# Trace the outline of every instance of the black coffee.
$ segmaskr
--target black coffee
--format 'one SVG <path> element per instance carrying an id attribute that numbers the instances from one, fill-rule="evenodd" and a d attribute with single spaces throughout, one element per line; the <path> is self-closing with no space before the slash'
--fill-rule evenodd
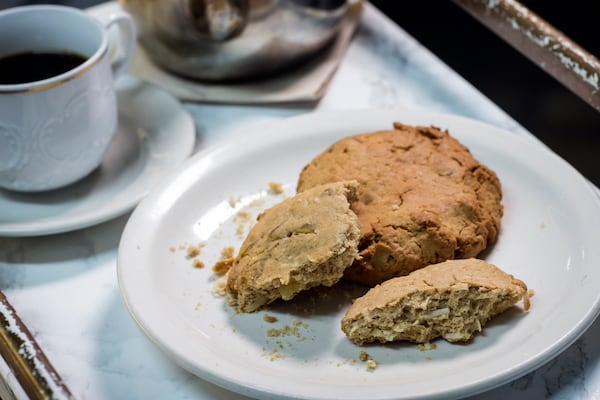
<path id="1" fill-rule="evenodd" d="M 60 53 L 42 52 L 29 52 L 25 53 L 20 53 L 2 57 L 0 59 L 0 84 L 17 84 L 33 82 L 53 77 L 68 71 L 78 66 L 87 60 L 86 58 L 78 54 L 64 52 Z"/>

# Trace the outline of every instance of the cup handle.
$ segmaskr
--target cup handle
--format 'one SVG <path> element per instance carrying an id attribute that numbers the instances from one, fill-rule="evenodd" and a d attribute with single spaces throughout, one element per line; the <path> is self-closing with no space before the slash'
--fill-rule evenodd
<path id="1" fill-rule="evenodd" d="M 109 43 L 109 54 L 111 54 L 111 64 L 113 75 L 116 78 L 126 72 L 133 58 L 136 45 L 136 37 L 137 33 L 135 24 L 132 18 L 126 11 L 116 9 L 112 11 L 108 14 L 101 17 L 100 20 L 106 30 L 110 30 L 114 26 L 119 30 L 118 43 Z"/>

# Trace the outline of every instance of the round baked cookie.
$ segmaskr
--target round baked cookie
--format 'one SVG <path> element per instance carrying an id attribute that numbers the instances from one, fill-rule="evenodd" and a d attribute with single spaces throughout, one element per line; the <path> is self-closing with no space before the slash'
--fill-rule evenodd
<path id="1" fill-rule="evenodd" d="M 475 257 L 496 238 L 503 212 L 501 186 L 497 175 L 490 169 L 476 160 L 467 148 L 448 133 L 435 127 L 415 126 L 394 123 L 394 129 L 360 134 L 339 140 L 313 159 L 301 172 L 297 187 L 298 193 L 323 183 L 347 180 L 359 181 L 357 199 L 351 204 L 361 223 L 361 237 L 359 245 L 359 257 L 344 273 L 345 278 L 371 285 L 379 283 L 392 277 L 406 275 L 427 265 L 449 260 Z"/>

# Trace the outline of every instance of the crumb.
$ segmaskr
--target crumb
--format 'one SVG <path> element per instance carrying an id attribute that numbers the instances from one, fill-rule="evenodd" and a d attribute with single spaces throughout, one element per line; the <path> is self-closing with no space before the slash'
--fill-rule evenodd
<path id="1" fill-rule="evenodd" d="M 276 352 L 272 352 L 272 354 L 270 358 L 269 359 L 270 362 L 285 358 L 287 356 L 283 353 L 282 353 L 275 351 Z"/>
<path id="2" fill-rule="evenodd" d="M 234 248 L 230 246 L 226 246 L 228 247 L 223 248 L 221 252 L 221 259 L 214 264 L 212 268 L 213 272 L 218 275 L 224 275 L 232 266 L 235 259 L 234 256 Z"/>
<path id="3" fill-rule="evenodd" d="M 532 297 L 535 293 L 533 289 L 528 289 L 523 299 L 523 306 L 525 311 L 527 311 L 530 309 L 531 305 L 530 297 Z"/>
<path id="4" fill-rule="evenodd" d="M 366 362 L 369 358 L 369 357 L 368 353 L 364 351 L 360 351 L 359 355 L 359 359 L 364 362 L 365 360 Z"/>
<path id="5" fill-rule="evenodd" d="M 272 337 L 290 336 L 294 336 L 300 340 L 304 340 L 306 337 L 301 336 L 299 331 L 299 327 L 307 328 L 307 324 L 303 323 L 299 320 L 295 320 L 291 325 L 286 325 L 279 329 L 269 329 L 267 332 L 267 336 Z"/>
<path id="6" fill-rule="evenodd" d="M 434 343 L 426 342 L 428 343 L 418 344 L 418 350 L 421 351 L 435 350 L 437 347 L 438 346 Z"/>
<path id="7" fill-rule="evenodd" d="M 226 288 L 227 284 L 227 280 L 226 275 L 225 275 L 216 280 L 216 281 L 213 286 L 213 293 L 214 293 L 220 296 L 225 296 L 228 294 Z"/>
<path id="8" fill-rule="evenodd" d="M 372 359 L 368 359 L 367 362 L 367 367 L 369 370 L 373 370 L 377 367 L 377 363 L 376 361 Z"/>
<path id="9" fill-rule="evenodd" d="M 226 259 L 233 258 L 234 254 L 234 249 L 232 246 L 228 246 L 228 247 L 223 248 L 221 252 L 221 257 L 222 259 Z"/>
<path id="10" fill-rule="evenodd" d="M 233 220 L 237 222 L 237 224 L 236 233 L 238 237 L 243 237 L 244 235 L 245 228 L 247 223 L 249 223 L 251 219 L 251 215 L 248 211 L 240 210 L 236 215 Z"/>
<path id="11" fill-rule="evenodd" d="M 234 259 L 232 256 L 231 258 L 229 258 L 223 259 L 218 261 L 213 265 L 212 270 L 214 273 L 221 276 L 228 272 L 232 265 L 233 265 Z"/>
<path id="12" fill-rule="evenodd" d="M 268 356 L 271 361 L 286 357 L 285 353 L 281 352 L 285 350 L 296 350 L 295 343 L 302 342 L 306 339 L 301 333 L 299 328 L 308 328 L 307 324 L 296 318 L 291 324 L 280 327 L 267 330 L 267 343 L 271 343 L 273 347 L 271 351 L 267 354 L 265 349 L 263 347 L 263 355 Z M 267 314 L 263 315 L 263 319 L 268 322 L 274 322 L 278 321 L 276 317 Z"/>
<path id="13" fill-rule="evenodd" d="M 240 224 L 236 229 L 236 233 L 238 237 L 242 238 L 244 235 L 244 226 Z"/>
<path id="14" fill-rule="evenodd" d="M 263 352 L 262 353 L 263 357 L 264 357 L 268 358 L 271 362 L 286 358 L 286 354 L 278 351 L 276 348 L 271 349 L 268 353 L 267 350 L 263 348 Z"/>
<path id="15" fill-rule="evenodd" d="M 263 320 L 266 322 L 271 323 L 277 322 L 279 320 L 276 317 L 268 314 L 264 314 L 263 316 Z"/>
<path id="16" fill-rule="evenodd" d="M 250 214 L 249 212 L 244 210 L 240 210 L 239 212 L 238 210 L 237 216 L 242 219 L 250 219 Z"/>
<path id="17" fill-rule="evenodd" d="M 276 337 L 281 335 L 281 331 L 283 330 L 274 329 L 273 327 L 273 329 L 269 329 L 267 332 L 267 336 L 272 337 Z"/>
<path id="18" fill-rule="evenodd" d="M 229 203 L 230 207 L 234 208 L 235 207 L 238 200 L 236 199 L 232 196 L 229 199 Z"/>
<path id="19" fill-rule="evenodd" d="M 174 246 L 170 246 L 169 249 L 169 251 L 174 252 L 176 251 L 176 247 Z"/>
<path id="20" fill-rule="evenodd" d="M 248 219 L 250 218 L 250 214 L 249 212 L 244 210 L 240 210 L 237 214 L 237 216 L 243 219 Z"/>
<path id="21" fill-rule="evenodd" d="M 255 207 L 256 208 L 261 207 L 264 203 L 264 199 L 254 199 L 250 204 L 249 206 L 251 207 Z"/>
<path id="22" fill-rule="evenodd" d="M 374 359 L 370 358 L 369 354 L 365 351 L 361 350 L 359 354 L 359 360 L 363 362 L 366 362 L 368 371 L 369 370 L 373 370 L 377 367 L 377 363 Z"/>
<path id="23" fill-rule="evenodd" d="M 196 268 L 203 268 L 205 267 L 205 263 L 200 260 L 196 259 L 193 259 L 193 266 Z"/>
<path id="24" fill-rule="evenodd" d="M 283 191 L 283 185 L 280 183 L 271 181 L 267 184 L 269 185 L 269 189 L 272 193 L 277 194 L 281 194 Z"/>
<path id="25" fill-rule="evenodd" d="M 188 246 L 186 251 L 186 255 L 188 258 L 192 258 L 195 257 L 200 254 L 200 248 L 196 246 L 191 245 L 189 246 Z"/>

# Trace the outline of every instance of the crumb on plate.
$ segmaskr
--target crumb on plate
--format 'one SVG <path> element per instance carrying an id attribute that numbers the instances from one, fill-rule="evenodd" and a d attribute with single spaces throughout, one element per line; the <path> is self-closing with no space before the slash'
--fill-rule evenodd
<path id="1" fill-rule="evenodd" d="M 359 359 L 364 362 L 365 360 L 366 362 L 369 358 L 369 354 L 365 351 L 360 351 L 359 355 Z"/>
<path id="2" fill-rule="evenodd" d="M 264 322 L 273 323 L 278 321 L 277 317 L 268 314 L 264 314 L 263 317 Z"/>
<path id="3" fill-rule="evenodd" d="M 226 246 L 228 247 L 224 247 L 221 252 L 221 257 L 222 259 L 226 259 L 233 258 L 234 254 L 234 247 L 230 246 Z"/>
<path id="4" fill-rule="evenodd" d="M 270 191 L 275 194 L 279 194 L 283 193 L 283 185 L 280 183 L 272 181 L 270 181 L 269 183 L 268 181 L 269 189 Z"/>
<path id="5" fill-rule="evenodd" d="M 368 359 L 367 362 L 367 367 L 369 370 L 373 370 L 377 367 L 377 363 L 376 361 L 372 359 Z"/>
<path id="6" fill-rule="evenodd" d="M 418 344 L 418 350 L 421 351 L 435 350 L 437 347 L 438 346 L 434 343 L 428 342 L 426 343 Z"/>
<path id="7" fill-rule="evenodd" d="M 220 275 L 221 276 L 228 272 L 232 265 L 233 265 L 234 260 L 233 256 L 229 258 L 219 260 L 213 265 L 212 270 L 216 275 Z"/>

